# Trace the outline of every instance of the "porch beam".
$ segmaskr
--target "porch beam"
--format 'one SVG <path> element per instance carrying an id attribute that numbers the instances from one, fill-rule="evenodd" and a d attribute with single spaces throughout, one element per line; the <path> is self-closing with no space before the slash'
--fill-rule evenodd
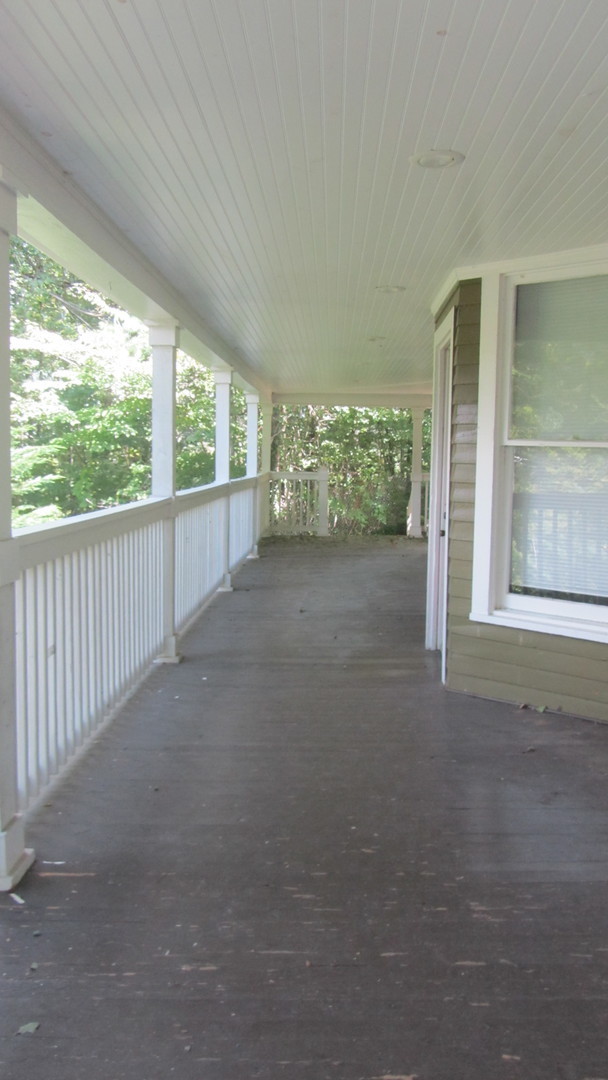
<path id="1" fill-rule="evenodd" d="M 319 405 L 328 407 L 341 406 L 364 408 L 430 408 L 432 403 L 432 389 L 430 384 L 417 384 L 398 391 L 380 393 L 371 389 L 367 392 L 347 393 L 312 393 L 308 392 L 276 393 L 272 395 L 273 403 L 279 405 Z"/>
<path id="2" fill-rule="evenodd" d="M 25 847 L 24 825 L 22 817 L 18 814 L 17 757 L 16 657 L 15 648 L 15 581 L 10 580 L 0 588 L 0 891 L 11 891 L 34 861 L 34 851 Z M 15 192 L 0 182 L 0 560 L 9 559 L 11 532 L 10 383 L 10 304 L 9 299 L 10 237 L 17 232 L 17 197 Z"/>

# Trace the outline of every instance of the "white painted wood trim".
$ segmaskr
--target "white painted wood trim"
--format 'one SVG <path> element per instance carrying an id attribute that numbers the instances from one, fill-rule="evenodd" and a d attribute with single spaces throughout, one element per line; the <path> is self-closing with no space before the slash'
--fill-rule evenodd
<path id="1" fill-rule="evenodd" d="M 435 650 L 440 647 L 439 609 L 440 605 L 439 588 L 441 561 L 447 559 L 447 547 L 449 520 L 445 522 L 446 533 L 445 544 L 441 545 L 442 513 L 442 478 L 445 470 L 447 480 L 449 475 L 450 442 L 451 428 L 445 430 L 444 417 L 450 415 L 455 311 L 452 307 L 434 334 L 434 367 L 432 443 L 431 452 L 427 584 L 426 623 L 426 648 Z M 449 369 L 446 373 L 441 368 L 441 354 L 449 348 Z M 447 590 L 447 572 L 443 578 Z M 444 597 L 444 609 L 448 601 Z"/>
<path id="2" fill-rule="evenodd" d="M 152 416 L 152 481 L 151 488 L 153 497 L 172 497 L 175 492 L 175 414 L 176 392 L 176 359 L 179 342 L 179 329 L 174 326 L 162 326 L 154 325 L 149 328 L 149 339 L 152 353 L 153 371 Z"/>
<path id="3" fill-rule="evenodd" d="M 64 519 L 54 524 L 33 526 L 15 531 L 13 537 L 0 543 L 0 586 L 15 580 L 26 569 L 82 549 L 102 541 L 108 541 L 166 519 L 174 517 L 182 511 L 218 501 L 228 494 L 255 487 L 258 478 L 239 478 L 226 483 L 215 483 L 177 493 L 174 498 L 151 499 Z"/>
<path id="4" fill-rule="evenodd" d="M 25 847 L 23 822 L 17 814 L 18 798 L 16 668 L 16 629 L 15 576 L 14 543 L 11 539 L 11 503 L 10 372 L 10 314 L 9 289 L 10 234 L 16 232 L 16 195 L 0 183 L 0 528 L 1 554 L 8 557 L 9 577 L 2 576 L 0 587 L 0 890 L 7 891 L 14 887 L 32 863 L 35 854 Z"/>
<path id="5" fill-rule="evenodd" d="M 261 407 L 262 431 L 261 456 L 261 461 L 260 470 L 262 474 L 269 473 L 271 466 L 272 415 L 273 415 L 273 405 L 268 402 L 262 402 Z"/>
<path id="6" fill-rule="evenodd" d="M 15 194 L 4 185 L 0 183 L 0 541 L 11 536 L 12 493 L 11 478 L 11 391 L 10 376 L 11 364 L 10 331 L 9 271 L 10 249 L 10 235 L 16 231 L 17 202 Z"/>
<path id="7" fill-rule="evenodd" d="M 475 622 L 506 627 L 516 630 L 525 630 L 543 633 L 554 636 L 573 638 L 579 640 L 587 640 L 602 643 L 608 643 L 608 626 L 605 622 L 603 627 L 597 623 L 581 620 L 549 618 L 534 614 L 496 609 L 492 614 L 479 614 L 471 615 L 471 620 Z"/>
<path id="8" fill-rule="evenodd" d="M 155 319 L 172 318 L 183 328 L 182 345 L 185 350 L 211 367 L 228 365 L 239 373 L 247 385 L 269 394 L 270 388 L 180 295 L 139 250 L 77 185 L 65 175 L 52 157 L 14 121 L 4 109 L 0 109 L 0 140 L 2 147 L 2 173 L 11 175 L 21 194 L 19 202 L 19 229 L 21 234 L 100 290 L 140 317 Z"/>
<path id="9" fill-rule="evenodd" d="M 415 538 L 420 538 L 422 534 L 421 514 L 422 508 L 422 454 L 423 434 L 422 429 L 424 409 L 417 407 L 411 409 L 412 423 L 412 457 L 410 498 L 408 512 L 408 535 Z"/>
<path id="10" fill-rule="evenodd" d="M 275 393 L 271 396 L 275 405 L 317 405 L 329 407 L 337 406 L 371 408 L 430 408 L 432 403 L 432 387 L 430 383 L 417 384 L 410 389 L 406 386 L 397 392 L 382 392 L 378 390 L 358 393 L 336 391 L 324 393 L 297 392 L 287 393 Z"/>
<path id="11" fill-rule="evenodd" d="M 227 483 L 230 478 L 230 409 L 232 372 L 215 372 L 215 480 L 219 483 Z"/>
<path id="12" fill-rule="evenodd" d="M 497 345 L 500 340 L 502 280 L 499 273 L 488 273 L 482 278 L 477 448 L 476 461 L 476 489 L 474 523 L 472 600 L 471 618 L 488 613 L 493 605 L 493 594 L 492 577 L 494 568 L 493 525 L 495 511 L 493 500 L 498 465 L 497 398 L 499 376 L 498 367 Z"/>
<path id="13" fill-rule="evenodd" d="M 476 490 L 471 621 L 601 642 L 608 641 L 608 625 L 605 608 L 546 598 L 521 597 L 508 594 L 510 551 L 510 496 L 512 489 L 510 467 L 502 445 L 518 445 L 519 440 L 507 440 L 510 384 L 510 362 L 513 332 L 513 304 L 514 288 L 519 282 L 553 280 L 608 273 L 607 248 L 583 249 L 579 252 L 562 253 L 552 257 L 500 265 L 506 272 L 490 269 L 482 277 L 482 298 Z M 578 254 L 581 261 L 573 265 L 570 261 Z"/>
<path id="14" fill-rule="evenodd" d="M 431 303 L 431 310 L 434 315 L 439 312 L 459 283 L 469 280 L 500 274 L 506 275 L 521 274 L 523 280 L 549 280 L 552 273 L 557 277 L 563 277 L 566 269 L 574 277 L 608 272 L 608 244 L 600 244 L 521 258 L 464 265 L 452 270 L 444 281 Z"/>
<path id="15" fill-rule="evenodd" d="M 258 434 L 259 412 L 259 395 L 247 393 L 245 396 L 247 413 L 246 423 L 247 437 L 246 476 L 249 477 L 257 476 L 258 470 Z"/>

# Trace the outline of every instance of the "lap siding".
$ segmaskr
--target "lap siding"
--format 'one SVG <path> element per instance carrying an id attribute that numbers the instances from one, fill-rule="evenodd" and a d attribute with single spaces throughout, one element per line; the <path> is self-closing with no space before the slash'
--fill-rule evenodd
<path id="1" fill-rule="evenodd" d="M 450 544 L 448 574 L 448 638 L 447 687 L 474 695 L 570 712 L 576 715 L 608 722 L 608 645 L 553 635 L 471 622 L 469 617 L 471 601 L 479 352 L 479 330 L 481 307 L 481 282 L 469 281 L 460 284 L 440 314 L 438 324 L 451 307 L 455 307 L 455 327 L 452 414 L 450 490 Z"/>

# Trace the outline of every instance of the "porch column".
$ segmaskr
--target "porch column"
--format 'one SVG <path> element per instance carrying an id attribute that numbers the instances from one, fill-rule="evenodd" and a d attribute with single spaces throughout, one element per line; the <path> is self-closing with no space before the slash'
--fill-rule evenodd
<path id="1" fill-rule="evenodd" d="M 230 415 L 232 371 L 215 371 L 215 406 L 215 479 L 216 483 L 228 484 L 230 480 Z M 224 502 L 223 557 L 223 574 L 221 591 L 231 591 L 230 558 L 230 494 L 228 490 Z"/>
<path id="2" fill-rule="evenodd" d="M 272 417 L 273 413 L 273 406 L 271 402 L 263 402 L 261 406 L 262 430 L 261 461 L 261 472 L 266 473 L 270 472 L 271 468 Z"/>
<path id="3" fill-rule="evenodd" d="M 268 475 L 271 467 L 272 424 L 273 408 L 272 402 L 262 402 L 260 407 L 262 423 L 262 434 L 260 471 L 262 476 L 260 496 L 260 536 L 267 532 L 270 522 L 270 483 Z"/>
<path id="4" fill-rule="evenodd" d="M 415 408 L 411 410 L 412 420 L 412 451 L 411 488 L 408 512 L 408 535 L 412 537 L 422 537 L 421 518 L 422 461 L 422 424 L 424 412 L 423 408 Z"/>
<path id="5" fill-rule="evenodd" d="M 179 330 L 175 324 L 154 324 L 149 326 L 149 339 L 152 352 L 153 369 L 152 424 L 152 497 L 173 499 L 175 495 L 175 408 L 176 386 L 176 357 L 179 340 Z M 163 650 L 155 663 L 180 663 L 181 657 L 178 653 L 175 614 L 175 520 L 172 502 L 169 516 L 163 520 L 163 583 Z"/>
<path id="6" fill-rule="evenodd" d="M 253 477 L 258 475 L 258 427 L 259 395 L 255 393 L 246 393 L 247 421 L 247 450 L 246 477 Z"/>
<path id="7" fill-rule="evenodd" d="M 250 478 L 258 477 L 258 432 L 259 410 L 259 395 L 255 393 L 246 393 L 247 423 L 247 447 L 246 476 Z M 248 557 L 253 559 L 258 558 L 258 547 L 260 512 L 260 491 L 258 483 L 252 491 L 252 522 L 253 542 L 252 549 Z"/>
<path id="8" fill-rule="evenodd" d="M 326 466 L 322 466 L 319 470 L 319 522 L 318 535 L 323 536 L 327 536 L 329 532 L 328 523 L 328 485 L 329 471 Z"/>
<path id="9" fill-rule="evenodd" d="M 17 232 L 17 198 L 15 192 L 0 183 L 0 891 L 11 891 L 34 861 L 34 851 L 25 847 L 23 820 L 17 812 L 17 723 L 16 700 L 15 603 L 15 577 L 18 571 L 11 557 L 15 555 L 11 538 L 10 389 L 10 332 L 9 269 L 10 235 Z"/>

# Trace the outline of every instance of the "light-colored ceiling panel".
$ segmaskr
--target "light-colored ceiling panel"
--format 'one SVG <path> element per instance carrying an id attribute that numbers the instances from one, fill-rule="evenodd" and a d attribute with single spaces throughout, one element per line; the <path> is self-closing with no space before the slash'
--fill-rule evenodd
<path id="1" fill-rule="evenodd" d="M 400 387 L 429 385 L 432 356 L 431 299 L 453 266 L 608 241 L 606 170 L 608 140 L 608 11 L 604 0 L 577 5 L 551 0 L 282 0 L 101 0 L 0 0 L 0 104 L 38 141 L 242 359 L 280 392 L 396 392 Z M 430 148 L 454 148 L 466 156 L 460 167 L 423 170 L 411 159 Z M 380 294 L 378 285 L 402 285 L 406 292 Z"/>

